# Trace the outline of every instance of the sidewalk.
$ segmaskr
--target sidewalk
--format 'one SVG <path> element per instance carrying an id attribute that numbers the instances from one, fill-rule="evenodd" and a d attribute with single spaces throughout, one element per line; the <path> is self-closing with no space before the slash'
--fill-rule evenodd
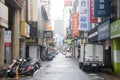
<path id="1" fill-rule="evenodd" d="M 103 73 L 98 75 L 101 76 L 109 80 L 120 80 L 120 77 L 116 75 L 112 74 Z"/>
<path id="2" fill-rule="evenodd" d="M 4 78 L 0 78 L 0 80 L 16 80 L 16 78 L 6 78 L 2 77 Z M 46 64 L 47 61 L 41 61 L 41 67 Z M 20 75 L 19 77 L 21 77 Z M 18 78 L 18 80 L 19 80 L 19 79 Z"/>
<path id="3" fill-rule="evenodd" d="M 108 69 L 104 69 L 101 73 L 98 73 L 98 75 L 107 79 L 108 80 L 120 80 L 120 76 L 116 75 L 113 71 L 112 73 L 112 70 Z M 78 59 L 76 58 L 72 58 L 74 62 L 75 61 L 78 65 Z"/>
<path id="4" fill-rule="evenodd" d="M 120 76 L 115 74 L 115 73 L 108 69 L 105 70 L 107 71 L 105 71 L 101 74 L 99 74 L 105 78 L 109 79 L 110 80 L 120 80 Z"/>

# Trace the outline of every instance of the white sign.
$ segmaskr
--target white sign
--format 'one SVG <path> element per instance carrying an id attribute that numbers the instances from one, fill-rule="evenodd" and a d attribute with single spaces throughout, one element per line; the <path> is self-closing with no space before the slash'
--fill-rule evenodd
<path id="1" fill-rule="evenodd" d="M 39 0 L 28 0 L 28 21 L 38 21 L 38 4 L 37 1 Z"/>
<path id="2" fill-rule="evenodd" d="M 25 35 L 26 37 L 30 37 L 30 25 L 26 23 L 25 24 Z"/>
<path id="3" fill-rule="evenodd" d="M 89 4 L 89 0 L 79 0 L 79 10 L 80 8 L 79 12 L 79 16 L 80 14 L 79 19 L 79 30 L 81 31 L 85 31 L 89 29 L 89 7 L 88 9 Z"/>
<path id="4" fill-rule="evenodd" d="M 11 31 L 5 31 L 5 43 L 11 43 Z"/>
<path id="5" fill-rule="evenodd" d="M 95 32 L 93 33 L 87 37 L 91 38 L 99 34 L 97 33 L 99 32 Z"/>
<path id="6" fill-rule="evenodd" d="M 8 7 L 7 7 L 2 3 L 0 1 L 0 25 L 6 28 L 8 28 Z"/>

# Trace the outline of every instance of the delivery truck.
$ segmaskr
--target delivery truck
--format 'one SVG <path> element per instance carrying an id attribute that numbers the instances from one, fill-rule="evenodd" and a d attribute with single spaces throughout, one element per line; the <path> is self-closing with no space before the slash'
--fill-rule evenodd
<path id="1" fill-rule="evenodd" d="M 83 43 L 80 47 L 79 61 L 79 65 L 80 69 L 81 69 L 84 71 L 90 70 L 88 71 L 92 70 L 96 71 L 100 70 L 104 67 L 103 58 L 103 45 L 98 44 L 94 44 L 86 43 L 84 45 Z"/>

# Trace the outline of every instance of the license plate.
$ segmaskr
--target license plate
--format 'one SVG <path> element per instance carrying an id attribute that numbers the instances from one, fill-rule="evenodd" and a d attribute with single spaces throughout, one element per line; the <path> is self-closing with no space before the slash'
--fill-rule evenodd
<path id="1" fill-rule="evenodd" d="M 92 64 L 92 66 L 97 66 L 97 64 Z"/>

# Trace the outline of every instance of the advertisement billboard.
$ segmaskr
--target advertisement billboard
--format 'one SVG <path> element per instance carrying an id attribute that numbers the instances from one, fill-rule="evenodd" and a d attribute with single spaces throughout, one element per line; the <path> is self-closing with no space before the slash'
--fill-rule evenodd
<path id="1" fill-rule="evenodd" d="M 64 0 L 64 6 L 72 6 L 72 0 Z"/>
<path id="2" fill-rule="evenodd" d="M 97 23 L 98 20 L 97 17 L 94 17 L 94 0 L 90 0 L 90 22 L 93 23 Z"/>
<path id="3" fill-rule="evenodd" d="M 38 36 L 38 32 L 37 28 L 38 22 L 32 22 L 30 26 L 30 37 L 37 37 Z"/>
<path id="4" fill-rule="evenodd" d="M 88 31 L 90 26 L 90 22 L 89 17 L 90 16 L 89 9 L 89 0 L 79 0 L 79 10 L 80 8 L 79 13 L 79 30 L 82 31 Z"/>
<path id="5" fill-rule="evenodd" d="M 98 41 L 98 27 L 93 28 L 91 31 L 88 32 L 88 42 L 91 42 Z"/>
<path id="6" fill-rule="evenodd" d="M 97 17 L 108 17 L 110 14 L 110 1 L 108 0 L 94 0 L 94 16 Z"/>
<path id="7" fill-rule="evenodd" d="M 73 13 L 72 16 L 72 33 L 73 37 L 77 37 L 78 35 L 78 24 L 79 26 L 78 21 L 78 13 Z"/>
<path id="8" fill-rule="evenodd" d="M 21 34 L 22 33 L 21 35 L 23 36 L 30 37 L 30 25 L 28 24 L 24 21 L 22 21 L 22 27 L 21 25 L 22 30 Z"/>
<path id="9" fill-rule="evenodd" d="M 4 36 L 5 34 L 5 41 L 4 39 L 5 43 L 11 43 L 11 31 L 5 31 Z"/>
<path id="10" fill-rule="evenodd" d="M 111 38 L 115 38 L 120 37 L 120 19 L 110 24 L 110 28 L 112 28 L 110 30 L 111 34 Z"/>
<path id="11" fill-rule="evenodd" d="M 109 29 L 110 25 L 110 21 L 108 20 L 106 21 L 100 25 L 98 27 L 98 40 L 108 39 L 110 36 L 110 29 L 109 31 L 110 27 Z"/>
<path id="12" fill-rule="evenodd" d="M 38 5 L 37 0 L 28 0 L 28 14 L 27 18 L 28 16 L 28 21 L 38 21 Z"/>
<path id="13" fill-rule="evenodd" d="M 4 4 L 0 2 L 0 25 L 5 28 L 8 28 L 8 7 L 4 5 Z"/>
<path id="14" fill-rule="evenodd" d="M 44 38 L 52 38 L 53 36 L 53 31 L 44 31 Z"/>

